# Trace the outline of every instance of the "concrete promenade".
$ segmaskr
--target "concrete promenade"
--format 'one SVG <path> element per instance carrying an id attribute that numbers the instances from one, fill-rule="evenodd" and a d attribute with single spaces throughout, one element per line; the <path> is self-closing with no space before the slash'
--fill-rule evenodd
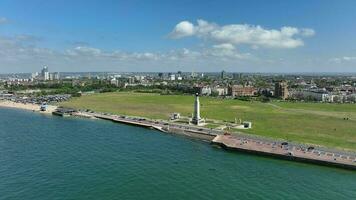
<path id="1" fill-rule="evenodd" d="M 192 125 L 187 125 L 159 120 L 153 120 L 136 117 L 121 116 L 113 115 L 108 115 L 93 113 L 92 116 L 98 118 L 131 125 L 138 126 L 155 129 L 159 131 L 167 133 L 171 133 L 183 135 L 193 138 L 201 139 L 210 141 L 219 134 L 222 132 L 212 130 L 207 128 L 203 128 Z M 90 115 L 90 113 L 85 113 L 86 116 Z"/>
<path id="2" fill-rule="evenodd" d="M 260 140 L 248 139 L 242 137 L 229 135 L 217 135 L 212 141 L 213 144 L 219 145 L 227 149 L 257 154 L 276 157 L 284 159 L 318 164 L 339 167 L 349 169 L 356 170 L 356 159 L 355 155 L 332 153 L 334 152 L 323 151 L 313 148 L 315 147 L 306 148 L 285 143 L 281 143 L 273 142 L 275 143 L 265 142 Z"/>

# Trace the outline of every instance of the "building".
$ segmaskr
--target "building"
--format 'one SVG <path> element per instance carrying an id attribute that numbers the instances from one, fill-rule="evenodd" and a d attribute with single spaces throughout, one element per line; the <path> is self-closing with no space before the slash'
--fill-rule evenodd
<path id="1" fill-rule="evenodd" d="M 222 87 L 216 87 L 211 91 L 217 94 L 219 96 L 223 96 L 228 95 L 228 88 Z"/>
<path id="2" fill-rule="evenodd" d="M 223 70 L 221 73 L 220 77 L 222 80 L 226 78 L 226 72 Z"/>
<path id="3" fill-rule="evenodd" d="M 145 76 L 137 75 L 134 76 L 135 81 L 139 82 L 140 84 L 144 79 L 145 81 Z"/>
<path id="4" fill-rule="evenodd" d="M 233 85 L 228 88 L 228 94 L 233 97 L 244 96 L 252 96 L 256 95 L 257 91 L 255 87 L 251 86 L 235 85 Z"/>
<path id="5" fill-rule="evenodd" d="M 289 94 L 288 89 L 288 85 L 285 81 L 282 81 L 275 83 L 275 91 L 274 93 L 275 97 L 280 98 L 284 100 L 288 98 Z"/>
<path id="6" fill-rule="evenodd" d="M 36 79 L 39 75 L 39 73 L 37 72 L 35 72 L 31 74 L 31 78 L 34 79 Z"/>
<path id="7" fill-rule="evenodd" d="M 54 80 L 60 80 L 60 73 L 59 72 L 55 72 L 54 75 Z"/>
<path id="8" fill-rule="evenodd" d="M 50 74 L 47 70 L 47 72 L 44 72 L 44 74 L 43 78 L 45 81 L 50 80 Z"/>
<path id="9" fill-rule="evenodd" d="M 41 71 L 41 76 L 43 80 L 49 80 L 50 77 L 48 67 L 46 66 L 45 65 Z"/>
<path id="10" fill-rule="evenodd" d="M 200 106 L 199 95 L 197 92 L 195 96 L 194 111 L 193 116 L 191 122 L 193 124 L 198 125 L 198 126 L 203 124 L 205 120 L 201 119 L 200 114 Z"/>
<path id="11" fill-rule="evenodd" d="M 135 78 L 133 77 L 129 77 L 128 80 L 128 84 L 134 84 L 135 82 Z"/>
<path id="12" fill-rule="evenodd" d="M 210 87 L 208 86 L 204 86 L 200 88 L 200 94 L 202 95 L 206 95 L 207 96 L 211 95 L 212 91 Z"/>
<path id="13" fill-rule="evenodd" d="M 242 79 L 242 73 L 233 73 L 233 78 L 234 80 L 238 80 Z"/>
<path id="14" fill-rule="evenodd" d="M 49 80 L 52 80 L 50 81 L 54 80 L 54 73 L 49 73 Z"/>
<path id="15" fill-rule="evenodd" d="M 119 81 L 115 78 L 114 78 L 110 80 L 110 84 L 113 85 L 115 85 L 117 88 L 119 85 Z"/>
<path id="16" fill-rule="evenodd" d="M 176 78 L 174 74 L 170 74 L 169 79 L 169 80 L 174 81 L 175 81 Z"/>
<path id="17" fill-rule="evenodd" d="M 301 91 L 293 90 L 289 92 L 289 97 L 290 97 L 297 100 L 313 101 L 328 102 L 333 102 L 334 100 L 335 99 L 333 98 L 338 99 L 338 96 L 336 95 L 332 95 L 325 91 L 311 90 L 303 90 Z"/>

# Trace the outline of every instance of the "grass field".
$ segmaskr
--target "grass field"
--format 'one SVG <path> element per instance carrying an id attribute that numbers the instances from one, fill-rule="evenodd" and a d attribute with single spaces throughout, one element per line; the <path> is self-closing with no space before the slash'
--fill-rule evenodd
<path id="1" fill-rule="evenodd" d="M 226 100 L 202 97 L 201 100 L 201 115 L 205 118 L 230 121 L 234 121 L 235 118 L 253 122 L 253 128 L 244 132 L 268 137 L 281 139 L 348 150 L 356 150 L 356 105 L 350 104 L 332 104 L 310 103 L 274 102 L 269 103 L 253 102 L 234 100 Z M 74 98 L 67 102 L 62 103 L 63 106 L 75 108 L 90 109 L 101 112 L 108 112 L 116 114 L 122 114 L 140 116 L 158 119 L 168 119 L 171 113 L 178 112 L 185 116 L 190 116 L 193 111 L 194 96 L 181 96 L 138 93 L 104 93 Z M 343 118 L 349 118 L 347 121 Z"/>

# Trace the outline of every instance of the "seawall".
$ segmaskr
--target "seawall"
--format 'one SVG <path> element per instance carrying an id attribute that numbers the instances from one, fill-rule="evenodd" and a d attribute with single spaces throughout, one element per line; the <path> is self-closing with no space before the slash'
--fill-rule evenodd
<path id="1" fill-rule="evenodd" d="M 95 118 L 107 120 L 117 123 L 121 123 L 129 125 L 137 126 L 154 129 L 166 133 L 179 135 L 195 139 L 211 142 L 211 144 L 217 145 L 227 150 L 242 152 L 258 155 L 272 157 L 280 159 L 302 162 L 353 170 L 356 170 L 356 155 L 352 154 L 334 153 L 332 151 L 328 151 L 313 149 L 311 150 L 304 147 L 290 144 L 284 145 L 280 142 L 247 137 L 242 135 L 236 135 L 224 134 L 222 131 L 218 132 L 207 129 L 191 126 L 172 123 L 168 123 L 163 121 L 157 121 L 136 117 L 132 117 L 100 114 L 96 113 L 84 113 L 86 117 L 90 116 Z"/>
<path id="2" fill-rule="evenodd" d="M 168 133 L 180 135 L 192 138 L 199 139 L 207 141 L 209 141 L 213 140 L 216 135 L 217 134 L 208 134 L 203 131 L 189 130 L 190 129 L 179 128 L 173 125 L 165 125 L 155 124 L 154 122 L 148 121 L 137 121 L 129 119 L 98 114 L 94 114 L 95 117 L 100 119 L 109 120 L 114 122 L 121 123 L 129 125 L 138 126 L 146 128 L 150 128 L 166 133 Z"/>
<path id="3" fill-rule="evenodd" d="M 356 170 L 356 163 L 355 157 L 351 156 L 344 156 L 332 154 L 327 152 L 323 152 L 312 150 L 305 150 L 299 149 L 294 146 L 288 147 L 284 145 L 277 145 L 273 147 L 271 144 L 263 144 L 259 141 L 253 141 L 249 140 L 248 143 L 245 139 L 234 136 L 223 135 L 219 135 L 214 138 L 211 143 L 219 146 L 227 150 L 241 152 L 263 156 L 272 157 L 280 159 L 287 160 L 309 163 L 327 166 L 335 167 L 352 170 Z"/>

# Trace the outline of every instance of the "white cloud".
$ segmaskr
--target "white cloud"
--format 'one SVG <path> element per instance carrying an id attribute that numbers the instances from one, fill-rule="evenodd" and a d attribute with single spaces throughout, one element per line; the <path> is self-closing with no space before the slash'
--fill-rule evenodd
<path id="1" fill-rule="evenodd" d="M 222 44 L 214 45 L 212 46 L 216 49 L 229 50 L 235 50 L 235 48 L 232 44 L 228 43 L 224 43 Z"/>
<path id="2" fill-rule="evenodd" d="M 300 29 L 293 27 L 281 27 L 280 30 L 272 29 L 266 29 L 260 26 L 251 25 L 247 24 L 234 24 L 222 26 L 202 20 L 197 20 L 197 24 L 195 25 L 188 21 L 184 21 L 177 24 L 173 31 L 169 34 L 174 38 L 179 38 L 193 36 L 210 40 L 216 43 L 221 44 L 226 43 L 234 45 L 247 44 L 254 48 L 262 47 L 269 48 L 294 48 L 299 47 L 304 45 L 304 41 L 300 38 L 313 36 L 315 33 L 315 31 L 311 29 Z"/>
<path id="3" fill-rule="evenodd" d="M 100 56 L 102 52 L 100 49 L 89 47 L 83 46 L 85 47 L 79 46 L 72 49 L 70 49 L 66 50 L 66 54 L 70 56 L 76 56 L 80 55 L 85 56 Z"/>
<path id="4" fill-rule="evenodd" d="M 32 35 L 22 34 L 18 35 L 17 35 L 13 37 L 17 42 L 30 42 L 30 43 L 42 41 L 43 39 L 43 38 Z"/>
<path id="5" fill-rule="evenodd" d="M 171 32 L 170 37 L 175 38 L 175 39 L 189 36 L 193 35 L 195 31 L 194 30 L 194 25 L 188 21 L 183 21 L 179 23 L 178 23 L 175 27 L 173 31 Z"/>
<path id="6" fill-rule="evenodd" d="M 341 57 L 338 57 L 330 59 L 331 62 L 339 63 L 344 62 L 356 61 L 356 56 L 345 56 Z"/>
<path id="7" fill-rule="evenodd" d="M 218 61 L 221 65 L 225 62 L 237 62 L 241 60 L 251 59 L 251 55 L 237 52 L 234 46 L 227 43 L 213 46 L 215 47 L 196 50 L 191 50 L 186 48 L 161 52 L 127 52 L 118 50 L 114 51 L 106 51 L 102 49 L 86 46 L 80 46 L 74 47 L 61 51 L 44 48 L 36 46 L 37 43 L 27 43 L 33 38 L 13 36 L 15 37 L 0 37 L 0 68 L 0 72 L 14 72 L 12 71 L 22 72 L 38 70 L 39 66 L 46 65 L 52 66 L 52 69 L 56 67 L 61 71 L 86 71 L 91 70 L 104 71 L 109 69 L 114 70 L 121 70 L 125 69 L 128 71 L 149 71 L 161 69 L 163 66 L 174 67 L 180 66 L 186 67 L 195 65 L 210 66 L 215 66 Z M 26 70 L 27 67 L 33 70 Z"/>
<path id="8" fill-rule="evenodd" d="M 6 37 L 0 36 L 0 73 L 11 72 L 31 72 L 39 70 L 42 65 L 49 65 L 52 71 L 161 71 L 190 70 L 194 67 L 212 71 L 214 67 L 222 65 L 235 66 L 236 63 L 243 62 L 247 60 L 251 60 L 252 55 L 238 52 L 232 44 L 218 44 L 210 48 L 202 48 L 195 50 L 185 48 L 181 49 L 170 50 L 162 52 L 130 52 L 118 50 L 110 51 L 85 45 L 72 47 L 61 51 L 47 48 L 39 47 L 37 43 L 29 43 L 34 37 L 20 36 Z"/>
<path id="9" fill-rule="evenodd" d="M 356 57 L 352 57 L 344 56 L 343 59 L 347 61 L 354 60 L 356 60 Z"/>
<path id="10" fill-rule="evenodd" d="M 307 28 L 305 28 L 301 30 L 301 34 L 304 36 L 308 37 L 313 36 L 315 35 L 315 31 L 313 29 Z"/>
<path id="11" fill-rule="evenodd" d="M 8 23 L 8 19 L 4 17 L 0 17 L 0 24 L 3 24 Z"/>
<path id="12" fill-rule="evenodd" d="M 236 51 L 235 47 L 230 44 L 222 44 L 220 45 L 216 45 L 212 48 L 204 49 L 199 50 L 201 51 L 195 51 L 185 48 L 177 50 L 173 50 L 166 52 L 132 52 L 114 51 L 110 52 L 101 50 L 96 48 L 79 46 L 72 49 L 66 50 L 63 55 L 71 59 L 103 59 L 101 60 L 109 59 L 119 61 L 152 61 L 175 60 L 188 60 L 209 59 L 213 57 L 216 58 L 227 59 L 231 58 L 238 59 L 245 59 L 251 56 L 250 54 L 243 54 Z"/>

